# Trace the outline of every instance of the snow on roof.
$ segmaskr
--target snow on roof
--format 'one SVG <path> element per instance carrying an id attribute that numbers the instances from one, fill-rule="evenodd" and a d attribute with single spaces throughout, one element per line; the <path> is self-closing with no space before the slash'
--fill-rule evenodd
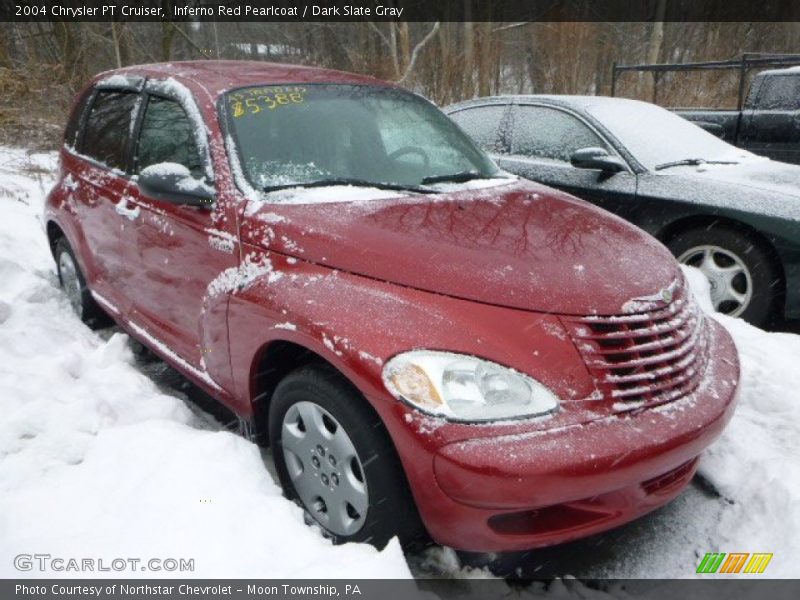
<path id="1" fill-rule="evenodd" d="M 370 77 L 346 72 L 309 66 L 242 60 L 202 60 L 200 61 L 178 61 L 137 65 L 103 73 L 107 77 L 120 74 L 162 78 L 167 77 L 195 82 L 203 87 L 214 97 L 228 90 L 252 85 L 330 83 L 393 86 L 394 84 Z"/>
<path id="2" fill-rule="evenodd" d="M 756 76 L 773 75 L 780 75 L 793 74 L 800 73 L 800 65 L 795 66 L 787 67 L 784 68 L 771 69 L 759 72 Z"/>

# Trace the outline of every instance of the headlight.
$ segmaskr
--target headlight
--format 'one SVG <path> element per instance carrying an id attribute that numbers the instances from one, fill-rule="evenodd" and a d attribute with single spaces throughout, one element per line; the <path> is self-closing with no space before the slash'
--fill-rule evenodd
<path id="1" fill-rule="evenodd" d="M 419 350 L 400 354 L 389 360 L 383 368 L 382 375 L 385 386 L 396 398 L 403 400 L 427 413 L 461 421 L 484 421 L 535 416 L 553 411 L 559 404 L 557 396 L 541 383 L 514 370 L 491 362 L 467 355 L 436 351 Z"/>

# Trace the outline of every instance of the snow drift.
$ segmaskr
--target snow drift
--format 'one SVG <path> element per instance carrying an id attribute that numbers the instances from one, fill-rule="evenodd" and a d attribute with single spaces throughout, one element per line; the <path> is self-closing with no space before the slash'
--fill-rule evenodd
<path id="1" fill-rule="evenodd" d="M 409 577 L 409 568 L 396 541 L 381 553 L 366 545 L 333 546 L 315 530 L 304 525 L 301 510 L 282 497 L 255 445 L 219 428 L 178 395 L 164 393 L 136 367 L 124 335 L 117 333 L 107 339 L 88 330 L 73 314 L 59 292 L 40 217 L 43 199 L 55 171 L 55 155 L 26 155 L 22 150 L 0 149 L 0 412 L 0 576 L 81 576 L 77 573 L 20 573 L 13 568 L 13 556 L 22 553 L 45 553 L 66 558 L 195 558 L 195 572 L 160 574 L 168 576 L 219 577 Z M 718 494 L 703 511 L 694 505 L 666 512 L 671 521 L 635 548 L 620 548 L 613 567 L 586 574 L 616 577 L 691 577 L 704 552 L 774 552 L 767 574 L 772 577 L 797 577 L 800 554 L 800 383 L 800 335 L 763 332 L 737 319 L 712 314 L 732 333 L 742 357 L 741 401 L 729 428 L 701 461 L 700 474 Z M 452 553 L 440 550 L 439 568 L 453 576 L 482 575 L 460 568 Z M 711 314 L 707 284 L 697 271 L 686 269 L 694 290 Z M 122 572 L 120 576 L 159 576 L 151 572 Z"/>

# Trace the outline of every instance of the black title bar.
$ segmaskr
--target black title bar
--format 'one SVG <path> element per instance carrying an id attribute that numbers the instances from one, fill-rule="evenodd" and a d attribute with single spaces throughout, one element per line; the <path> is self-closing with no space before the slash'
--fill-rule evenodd
<path id="1" fill-rule="evenodd" d="M 777 22 L 800 21 L 800 2 L 775 0 L 758 1 L 748 0 L 234 0 L 0 0 L 0 21 L 12 22 L 49 21 L 271 21 L 300 21 L 333 22 L 364 21 L 459 22 L 463 21 L 520 23 L 550 21 L 613 22 L 680 22 L 703 21 L 732 22 Z"/>
<path id="2" fill-rule="evenodd" d="M 739 579 L 621 580 L 574 580 L 516 581 L 511 588 L 503 579 L 483 580 L 472 579 L 464 580 L 309 580 L 135 579 L 34 579 L 0 580 L 0 597 L 4 600 L 310 600 L 333 598 L 340 600 L 460 600 L 464 599 L 501 600 L 509 598 L 539 598 L 552 591 L 555 597 L 630 598 L 643 597 L 653 600 L 671 600 L 690 597 L 697 600 L 751 600 L 755 598 L 768 598 L 772 600 L 795 600 L 800 592 L 798 580 L 773 580 L 743 577 Z"/>

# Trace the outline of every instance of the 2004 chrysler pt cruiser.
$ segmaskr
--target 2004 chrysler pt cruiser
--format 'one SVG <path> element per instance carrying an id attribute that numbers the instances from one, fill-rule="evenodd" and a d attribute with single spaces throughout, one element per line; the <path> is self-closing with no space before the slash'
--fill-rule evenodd
<path id="1" fill-rule="evenodd" d="M 439 543 L 470 551 L 508 551 L 560 543 L 617 526 L 668 502 L 686 486 L 695 472 L 698 455 L 716 438 L 732 414 L 740 374 L 736 349 L 726 331 L 701 314 L 674 259 L 658 242 L 622 220 L 570 196 L 503 173 L 443 114 L 419 96 L 374 79 L 322 69 L 244 62 L 206 61 L 131 67 L 97 77 L 78 98 L 65 133 L 59 180 L 46 201 L 46 227 L 62 286 L 76 312 L 90 324 L 107 316 L 268 438 L 283 489 L 336 541 L 368 541 L 380 547 L 397 534 L 404 540 L 425 530 Z"/>

